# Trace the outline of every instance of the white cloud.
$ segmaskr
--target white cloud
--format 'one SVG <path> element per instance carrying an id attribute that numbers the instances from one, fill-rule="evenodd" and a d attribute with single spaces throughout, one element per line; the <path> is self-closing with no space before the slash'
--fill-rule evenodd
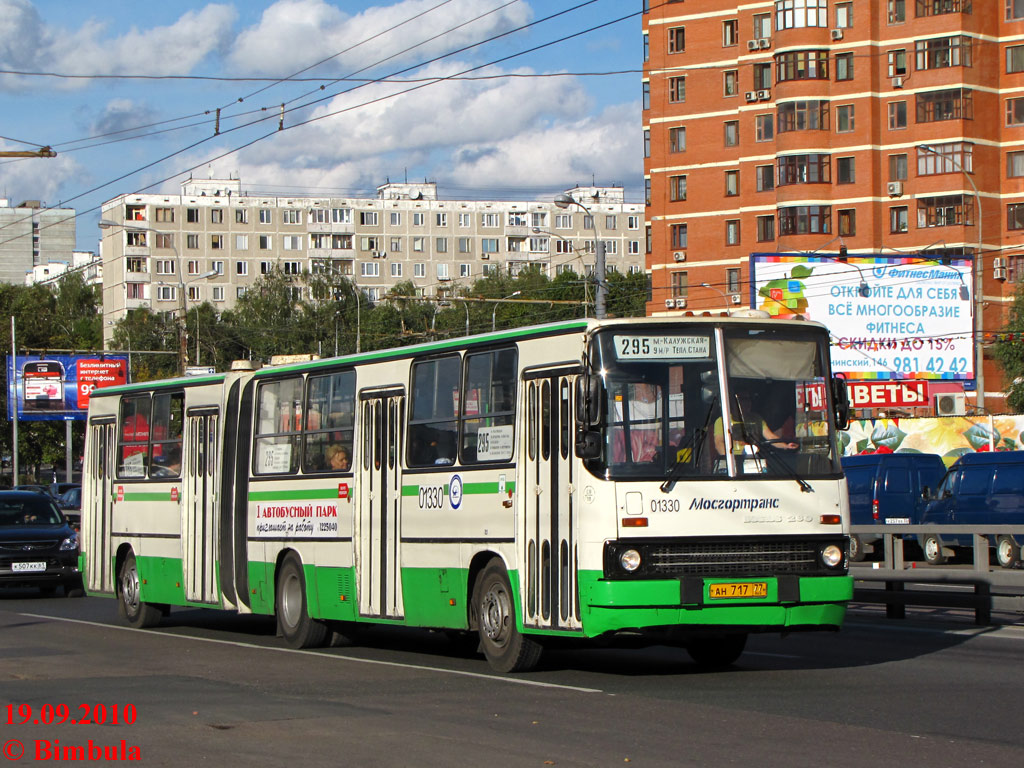
<path id="1" fill-rule="evenodd" d="M 67 190 L 78 189 L 89 181 L 81 166 L 71 156 L 58 154 L 56 158 L 31 158 L 2 161 L 2 187 L 0 187 L 0 196 L 8 198 L 12 206 L 26 200 L 41 200 L 45 205 L 53 207 L 57 206 L 62 195 L 75 194 Z M 0 142 L 0 149 L 15 151 L 33 150 L 37 148 Z"/>
<path id="2" fill-rule="evenodd" d="M 350 17 L 322 0 L 281 0 L 265 10 L 259 23 L 240 34 L 228 59 L 232 67 L 242 71 L 279 75 L 296 72 L 325 59 L 330 61 L 311 71 L 321 73 L 351 72 L 397 54 L 385 65 L 389 70 L 401 64 L 433 57 L 479 41 L 527 22 L 532 14 L 528 3 L 516 3 L 451 32 L 449 30 L 494 8 L 493 0 L 454 0 L 429 13 L 423 13 L 438 5 L 438 0 L 405 0 L 390 5 L 373 7 Z M 420 14 L 419 18 L 388 33 L 389 28 Z M 407 53 L 400 53 L 410 46 L 418 46 Z M 419 45 L 436 35 L 443 36 Z"/>

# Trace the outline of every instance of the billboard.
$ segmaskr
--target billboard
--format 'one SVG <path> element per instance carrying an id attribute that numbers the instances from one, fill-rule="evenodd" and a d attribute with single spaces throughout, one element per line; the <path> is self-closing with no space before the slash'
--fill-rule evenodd
<path id="1" fill-rule="evenodd" d="M 833 370 L 851 379 L 886 380 L 928 379 L 945 380 L 973 379 L 973 297 L 971 287 L 972 260 L 959 257 L 938 260 L 919 257 L 861 256 L 838 257 L 820 254 L 762 253 L 751 256 L 751 277 L 754 306 L 780 318 L 800 316 L 825 324 L 831 332 Z"/>
<path id="2" fill-rule="evenodd" d="M 14 419 L 13 408 L 16 402 L 19 420 L 30 421 L 61 420 L 85 420 L 90 396 L 94 388 L 128 383 L 128 366 L 126 357 L 90 355 L 7 356 L 8 408 L 8 419 Z"/>

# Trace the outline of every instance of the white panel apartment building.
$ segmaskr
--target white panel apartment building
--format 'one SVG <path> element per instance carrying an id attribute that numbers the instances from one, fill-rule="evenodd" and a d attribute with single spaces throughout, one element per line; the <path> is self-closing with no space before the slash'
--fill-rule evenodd
<path id="1" fill-rule="evenodd" d="M 56 208 L 46 208 L 40 201 L 30 200 L 12 206 L 7 199 L 0 198 L 0 281 L 15 284 L 25 284 L 27 275 L 33 272 L 34 268 L 54 262 L 70 262 L 75 247 L 76 227 L 74 209 Z"/>
<path id="2" fill-rule="evenodd" d="M 626 273 L 645 269 L 643 204 L 625 204 L 622 187 L 578 187 L 567 191 L 591 211 L 590 216 L 578 207 L 561 210 L 551 202 L 438 200 L 434 183 L 388 183 L 378 188 L 377 198 L 277 197 L 243 194 L 240 180 L 190 180 L 182 184 L 182 195 L 142 194 L 122 195 L 103 204 L 101 218 L 119 225 L 102 228 L 104 336 L 112 336 L 112 326 L 130 309 L 142 307 L 167 312 L 180 310 L 179 291 L 184 290 L 187 307 L 209 300 L 218 310 L 228 309 L 259 277 L 277 267 L 298 277 L 297 292 L 302 290 L 302 275 L 331 270 L 349 277 L 372 300 L 383 298 L 396 283 L 410 281 L 424 297 L 442 294 L 500 269 L 516 273 L 535 263 L 552 277 L 566 269 L 588 274 L 594 270 L 594 230 L 605 243 L 607 268 Z"/>

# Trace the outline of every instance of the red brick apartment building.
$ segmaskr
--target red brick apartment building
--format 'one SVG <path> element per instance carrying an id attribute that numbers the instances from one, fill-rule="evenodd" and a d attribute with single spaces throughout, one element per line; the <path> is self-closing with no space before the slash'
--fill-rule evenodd
<path id="1" fill-rule="evenodd" d="M 643 84 L 649 268 L 653 278 L 649 315 L 750 306 L 750 254 L 810 252 L 838 255 L 842 245 L 850 255 L 935 254 L 968 256 L 981 270 L 983 289 L 971 299 L 983 306 L 982 340 L 1002 328 L 1018 282 L 1024 275 L 1024 0 L 773 0 L 738 4 L 727 0 L 642 0 L 645 59 Z M 1002 384 L 997 366 L 985 360 L 982 405 L 994 413 L 1003 410 Z"/>

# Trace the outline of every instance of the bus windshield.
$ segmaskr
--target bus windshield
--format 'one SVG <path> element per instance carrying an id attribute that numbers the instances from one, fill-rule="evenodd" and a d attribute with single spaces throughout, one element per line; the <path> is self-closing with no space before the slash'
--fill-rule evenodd
<path id="1" fill-rule="evenodd" d="M 663 480 L 667 478 L 761 476 L 798 479 L 838 475 L 839 471 L 829 387 L 827 336 L 818 329 L 799 330 L 710 324 L 689 326 L 684 331 L 663 332 L 649 326 L 641 330 L 610 328 L 596 334 L 590 361 L 604 381 L 603 420 L 600 429 L 601 455 L 586 462 L 590 472 L 611 479 Z"/>

